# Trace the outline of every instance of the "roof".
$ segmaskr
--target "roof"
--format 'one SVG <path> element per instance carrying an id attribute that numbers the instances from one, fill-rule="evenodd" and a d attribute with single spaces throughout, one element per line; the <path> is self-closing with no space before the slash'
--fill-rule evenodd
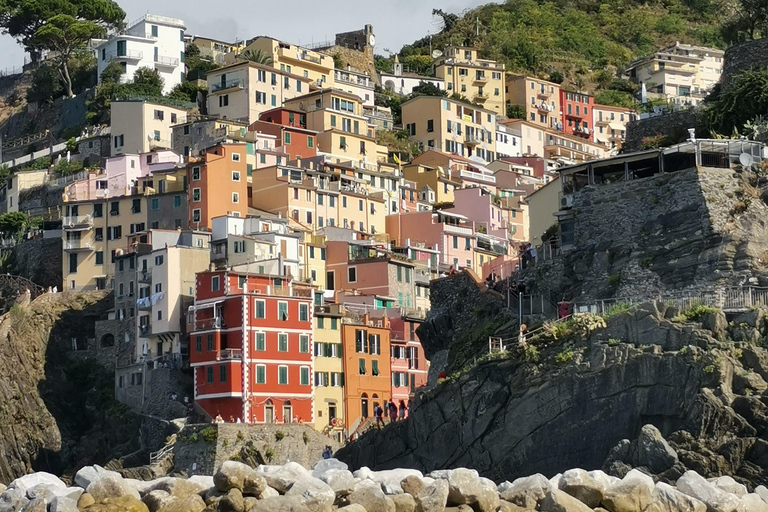
<path id="1" fill-rule="evenodd" d="M 216 74 L 217 75 L 221 72 L 234 68 L 244 66 L 248 66 L 278 74 L 287 76 L 309 83 L 314 83 L 312 79 L 291 73 L 286 72 L 276 68 L 266 65 L 256 63 L 252 61 L 239 61 L 234 63 L 217 68 L 208 72 L 208 76 Z"/>
<path id="2" fill-rule="evenodd" d="M 204 36 L 193 35 L 192 38 L 193 44 L 195 40 L 200 39 L 210 41 L 227 45 L 232 46 L 237 46 L 243 44 L 243 42 L 241 41 L 232 43 Z"/>
<path id="3" fill-rule="evenodd" d="M 298 100 L 302 100 L 308 98 L 316 96 L 321 96 L 325 94 L 333 94 L 346 97 L 352 99 L 354 99 L 362 103 L 363 100 L 357 95 L 338 89 L 329 87 L 328 88 L 322 89 L 308 93 L 307 94 L 284 100 L 286 102 L 290 102 Z"/>
<path id="4" fill-rule="evenodd" d="M 483 112 L 493 114 L 495 117 L 497 114 L 495 111 L 483 108 L 483 107 L 473 104 L 469 104 L 462 101 L 454 100 L 448 97 L 423 95 L 418 95 L 400 104 L 402 106 L 415 101 L 422 101 L 425 99 L 430 99 L 445 100 L 450 102 L 454 104 L 460 104 L 468 107 L 474 110 L 478 110 Z"/>
<path id="5" fill-rule="evenodd" d="M 456 218 L 462 220 L 467 220 L 469 219 L 465 216 L 460 214 L 452 213 L 448 212 L 444 210 L 438 210 L 434 212 L 433 213 L 432 211 L 433 215 L 444 215 L 444 216 Z"/>
<path id="6" fill-rule="evenodd" d="M 556 177 L 548 183 L 541 187 L 535 190 L 530 194 L 529 194 L 523 198 L 527 201 L 529 197 L 531 197 L 540 191 L 556 182 L 558 179 L 559 181 L 559 177 L 560 176 Z"/>

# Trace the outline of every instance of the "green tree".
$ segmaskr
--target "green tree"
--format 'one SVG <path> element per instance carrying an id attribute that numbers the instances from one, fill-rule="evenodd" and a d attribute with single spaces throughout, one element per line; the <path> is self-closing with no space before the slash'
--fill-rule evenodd
<path id="1" fill-rule="evenodd" d="M 526 119 L 526 110 L 525 106 L 516 104 L 507 105 L 506 112 L 506 116 L 510 119 Z"/>
<path id="2" fill-rule="evenodd" d="M 730 134 L 735 131 L 742 131 L 745 124 L 768 112 L 768 68 L 747 70 L 734 76 L 728 83 L 712 92 L 712 99 L 708 101 L 701 119 L 709 130 L 723 134 Z"/>
<path id="3" fill-rule="evenodd" d="M 250 49 L 244 51 L 240 53 L 239 57 L 241 60 L 250 61 L 259 64 L 268 65 L 272 64 L 273 60 L 272 56 L 268 55 L 263 51 L 259 49 Z"/>
<path id="4" fill-rule="evenodd" d="M 21 212 L 9 212 L 4 214 L 0 215 L 0 232 L 9 235 L 15 235 L 19 233 L 28 221 L 28 216 Z"/>
<path id="5" fill-rule="evenodd" d="M 768 3 L 764 0 L 739 0 L 735 11 L 731 18 L 722 25 L 722 35 L 725 40 L 730 43 L 735 43 L 747 40 L 752 40 L 768 35 Z"/>
<path id="6" fill-rule="evenodd" d="M 31 39 L 29 44 L 38 49 L 51 51 L 53 55 L 52 60 L 63 84 L 65 92 L 68 97 L 74 96 L 72 85 L 72 80 L 69 70 L 69 61 L 77 49 L 83 47 L 89 40 L 104 36 L 106 31 L 102 26 L 92 21 L 79 19 L 67 14 L 59 14 L 48 19 L 42 26 L 37 29 Z"/>
<path id="7" fill-rule="evenodd" d="M 334 53 L 333 56 L 334 67 L 337 69 L 343 69 L 344 67 L 343 59 L 339 53 Z"/>
<path id="8" fill-rule="evenodd" d="M 410 55 L 403 58 L 403 64 L 412 72 L 420 74 L 431 74 L 431 70 L 433 61 L 430 55 Z"/>
<path id="9" fill-rule="evenodd" d="M 185 48 L 185 59 L 184 59 L 187 70 L 187 76 L 197 71 L 205 73 L 219 67 L 217 64 L 206 58 L 201 55 L 199 47 L 197 45 L 190 43 Z"/>
<path id="10" fill-rule="evenodd" d="M 196 83 L 191 81 L 185 81 L 175 86 L 168 95 L 168 97 L 182 101 L 197 102 L 198 93 L 203 93 L 203 100 L 207 94 L 207 88 L 204 86 L 200 86 Z"/>
<path id="11" fill-rule="evenodd" d="M 443 32 L 450 31 L 457 22 L 459 18 L 456 14 L 447 13 L 440 9 L 432 9 L 432 16 L 438 16 L 441 20 L 442 30 Z"/>
<path id="12" fill-rule="evenodd" d="M 625 92 L 610 89 L 599 92 L 595 96 L 595 104 L 614 106 L 628 108 L 632 108 L 635 104 L 633 96 Z"/>
<path id="13" fill-rule="evenodd" d="M 565 78 L 564 76 L 560 71 L 554 70 L 549 75 L 549 81 L 557 84 L 561 84 L 564 80 Z"/>
<path id="14" fill-rule="evenodd" d="M 437 96 L 446 97 L 448 93 L 437 86 L 430 82 L 426 82 L 422 81 L 419 85 L 413 88 L 411 97 L 419 95 L 432 96 Z"/>
<path id="15" fill-rule="evenodd" d="M 117 61 L 111 61 L 102 71 L 100 78 L 101 83 L 108 82 L 114 84 L 119 83 L 120 78 L 123 73 L 122 68 Z"/>
<path id="16" fill-rule="evenodd" d="M 34 41 L 39 29 L 48 23 L 55 17 L 61 15 L 66 15 L 81 21 L 90 21 L 106 29 L 121 28 L 124 24 L 125 12 L 113 0 L 1 0 L 0 5 L 0 27 L 3 31 L 16 39 L 32 57 L 35 62 L 39 59 L 41 49 Z"/>
<path id="17" fill-rule="evenodd" d="M 56 69 L 45 62 L 32 72 L 32 77 L 31 84 L 26 93 L 27 102 L 51 102 L 56 98 L 61 96 L 64 92 Z"/>

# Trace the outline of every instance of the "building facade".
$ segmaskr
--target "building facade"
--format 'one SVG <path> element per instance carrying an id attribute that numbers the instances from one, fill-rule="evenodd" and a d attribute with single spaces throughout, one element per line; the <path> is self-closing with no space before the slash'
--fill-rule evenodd
<path id="1" fill-rule="evenodd" d="M 478 58 L 478 52 L 475 48 L 451 46 L 445 49 L 445 53 L 435 61 L 435 76 L 445 81 L 445 89 L 449 95 L 456 93 L 466 97 L 470 100 L 499 115 L 506 115 L 505 76 L 505 66 L 492 60 Z"/>
<path id="2" fill-rule="evenodd" d="M 561 128 L 560 85 L 555 83 L 529 76 L 509 74 L 506 78 L 507 104 L 512 105 L 520 105 L 525 107 L 526 113 L 525 120 L 541 128 L 556 129 Z"/>

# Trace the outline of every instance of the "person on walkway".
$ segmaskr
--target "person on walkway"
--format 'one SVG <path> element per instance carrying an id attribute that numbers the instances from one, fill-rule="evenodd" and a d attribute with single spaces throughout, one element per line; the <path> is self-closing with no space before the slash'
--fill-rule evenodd
<path id="1" fill-rule="evenodd" d="M 525 348 L 526 344 L 526 337 L 527 325 L 525 324 L 521 324 L 520 326 L 519 337 L 518 341 L 520 346 L 524 348 Z"/>
<path id="2" fill-rule="evenodd" d="M 531 266 L 535 266 L 536 262 L 536 251 L 535 247 L 529 245 L 529 253 L 531 262 Z"/>
<path id="3" fill-rule="evenodd" d="M 223 424 L 224 422 L 224 421 L 221 415 L 219 414 L 218 413 L 214 421 L 214 422 L 218 424 Z"/>
<path id="4" fill-rule="evenodd" d="M 333 457 L 332 448 L 328 445 L 327 444 L 323 450 L 322 455 L 323 459 L 329 459 Z"/>
<path id="5" fill-rule="evenodd" d="M 438 376 L 438 380 L 437 382 L 439 383 L 447 379 L 447 374 L 445 371 L 441 371 Z"/>
<path id="6" fill-rule="evenodd" d="M 400 400 L 399 403 L 398 412 L 398 416 L 399 420 L 401 420 L 405 419 L 406 408 L 405 404 L 403 400 Z"/>
<path id="7" fill-rule="evenodd" d="M 379 425 L 384 426 L 383 416 L 383 412 L 384 412 L 381 406 L 377 403 L 374 408 L 374 412 L 376 419 L 376 423 L 377 427 L 381 428 Z"/>
<path id="8" fill-rule="evenodd" d="M 449 270 L 449 275 L 452 276 L 456 274 L 457 273 L 456 270 L 453 265 L 452 265 Z"/>
<path id="9" fill-rule="evenodd" d="M 398 411 L 397 407 L 394 402 L 395 401 L 390 401 L 389 404 L 389 412 L 390 422 L 394 422 L 397 421 L 397 417 Z"/>

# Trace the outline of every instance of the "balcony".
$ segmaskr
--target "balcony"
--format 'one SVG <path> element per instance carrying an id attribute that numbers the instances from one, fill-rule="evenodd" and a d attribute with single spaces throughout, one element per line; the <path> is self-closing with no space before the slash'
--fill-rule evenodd
<path id="1" fill-rule="evenodd" d="M 467 133 L 465 136 L 465 144 L 469 145 L 473 145 L 475 146 L 483 143 L 483 139 L 475 134 L 471 134 Z"/>
<path id="2" fill-rule="evenodd" d="M 223 349 L 218 352 L 217 357 L 217 361 L 234 360 L 242 360 L 242 349 Z"/>
<path id="3" fill-rule="evenodd" d="M 488 82 L 488 78 L 486 77 L 484 73 L 482 74 L 476 74 L 473 81 L 475 83 L 483 83 L 483 84 Z"/>
<path id="4" fill-rule="evenodd" d="M 138 281 L 141 283 L 150 283 L 152 279 L 152 269 L 149 269 L 145 270 L 140 270 L 138 274 Z"/>
<path id="5" fill-rule="evenodd" d="M 460 170 L 460 177 L 494 184 L 497 182 L 495 176 L 486 174 L 484 173 L 467 170 Z"/>
<path id="6" fill-rule="evenodd" d="M 443 229 L 444 233 L 450 234 L 452 235 L 471 236 L 474 234 L 472 228 L 466 227 L 462 227 L 450 224 L 444 224 Z"/>
<path id="7" fill-rule="evenodd" d="M 143 311 L 151 311 L 152 309 L 152 305 L 151 300 L 147 297 L 143 298 L 141 298 L 136 301 L 137 307 L 138 310 Z"/>
<path id="8" fill-rule="evenodd" d="M 546 112 L 550 112 L 554 111 L 554 107 L 543 102 L 542 103 L 534 105 L 538 110 Z"/>
<path id="9" fill-rule="evenodd" d="M 486 101 L 489 97 L 488 93 L 478 92 L 476 92 L 473 96 L 474 100 L 479 101 Z"/>
<path id="10" fill-rule="evenodd" d="M 547 99 L 550 97 L 550 93 L 545 90 L 547 89 L 543 88 L 537 92 L 537 97 L 541 98 L 542 99 Z"/>
<path id="11" fill-rule="evenodd" d="M 143 52 L 139 51 L 132 50 L 128 50 L 121 54 L 111 54 L 107 55 L 107 61 L 115 60 L 138 61 L 143 60 Z"/>
<path id="12" fill-rule="evenodd" d="M 149 145 L 151 149 L 171 149 L 172 145 L 170 141 L 166 139 L 153 139 L 155 138 L 149 140 Z"/>
<path id="13" fill-rule="evenodd" d="M 225 327 L 225 323 L 223 317 L 215 317 L 213 318 L 209 318 L 197 320 L 194 323 L 193 331 L 200 331 L 207 330 L 220 329 Z"/>
<path id="14" fill-rule="evenodd" d="M 62 225 L 63 229 L 68 230 L 86 230 L 90 229 L 93 225 L 93 219 L 91 215 L 85 215 L 83 216 L 66 216 L 62 217 Z"/>
<path id="15" fill-rule="evenodd" d="M 148 324 L 140 324 L 139 327 L 139 336 L 144 338 L 153 336 L 152 335 L 152 330 L 151 323 L 146 323 Z"/>
<path id="16" fill-rule="evenodd" d="M 88 251 L 92 250 L 92 243 L 87 241 L 77 240 L 66 240 L 63 244 L 63 249 L 66 251 Z"/>
<path id="17" fill-rule="evenodd" d="M 244 88 L 244 81 L 238 78 L 221 83 L 215 83 L 212 85 L 211 92 L 214 93 L 221 93 L 228 92 L 234 90 L 240 90 Z"/>
<path id="18" fill-rule="evenodd" d="M 174 68 L 179 65 L 179 58 L 176 58 L 164 56 L 159 56 L 155 58 L 155 66 Z"/>

